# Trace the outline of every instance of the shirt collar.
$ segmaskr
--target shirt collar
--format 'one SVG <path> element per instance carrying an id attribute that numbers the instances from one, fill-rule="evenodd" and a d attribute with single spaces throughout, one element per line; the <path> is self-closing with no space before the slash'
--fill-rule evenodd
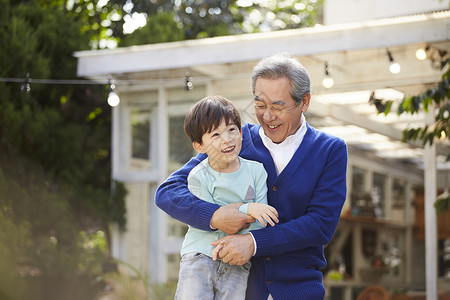
<path id="1" fill-rule="evenodd" d="M 302 125 L 300 127 L 294 134 L 289 136 L 282 142 L 278 144 L 273 142 L 271 139 L 266 136 L 262 127 L 260 127 L 259 132 L 259 134 L 264 144 L 267 148 L 282 148 L 286 147 L 292 143 L 299 144 L 296 146 L 299 146 L 306 132 L 306 120 L 303 114 L 301 116 L 301 121 Z"/>

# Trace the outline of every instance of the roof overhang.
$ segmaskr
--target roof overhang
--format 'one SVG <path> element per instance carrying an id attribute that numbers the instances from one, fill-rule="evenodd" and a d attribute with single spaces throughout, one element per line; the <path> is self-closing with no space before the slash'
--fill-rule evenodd
<path id="1" fill-rule="evenodd" d="M 450 11 L 432 13 L 347 24 L 315 27 L 256 34 L 250 34 L 120 48 L 112 50 L 86 51 L 74 53 L 78 60 L 78 76 L 104 82 L 109 75 L 122 82 L 145 80 L 147 85 L 156 85 L 169 80 L 181 80 L 189 71 L 195 80 L 215 80 L 224 83 L 232 81 L 235 89 L 249 91 L 249 75 L 253 67 L 261 58 L 280 52 L 287 52 L 297 57 L 311 74 L 313 100 L 308 112 L 315 117 L 334 120 L 325 129 L 344 138 L 350 145 L 375 153 L 376 157 L 412 161 L 421 165 L 422 157 L 422 143 L 400 144 L 403 129 L 407 126 L 424 124 L 424 114 L 398 117 L 394 114 L 390 116 L 377 115 L 374 107 L 368 104 L 370 93 L 375 90 L 377 98 L 391 99 L 419 93 L 439 82 L 443 73 L 431 64 L 430 60 L 420 61 L 415 58 L 415 50 L 426 45 L 450 52 Z M 329 64 L 331 74 L 335 81 L 333 88 L 325 89 L 321 83 L 324 73 L 324 62 Z M 402 71 L 394 76 L 388 71 L 389 62 L 386 49 L 390 50 L 395 60 L 402 66 Z M 450 150 L 449 144 L 439 144 L 438 153 L 445 156 Z"/>
<path id="2" fill-rule="evenodd" d="M 257 61 L 264 57 L 280 52 L 287 52 L 296 56 L 314 56 L 332 53 L 346 53 L 356 50 L 375 49 L 400 46 L 419 43 L 438 43 L 450 40 L 450 11 L 443 12 L 355 23 L 297 29 L 255 34 L 247 34 L 177 42 L 127 47 L 111 50 L 89 51 L 76 52 L 75 56 L 79 59 L 78 70 L 78 75 L 82 77 L 105 75 L 117 73 L 129 73 L 190 67 L 195 66 L 225 64 L 253 61 Z"/>

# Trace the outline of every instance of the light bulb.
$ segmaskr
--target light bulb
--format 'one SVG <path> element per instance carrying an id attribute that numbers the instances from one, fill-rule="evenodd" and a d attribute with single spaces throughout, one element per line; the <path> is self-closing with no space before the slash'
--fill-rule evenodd
<path id="1" fill-rule="evenodd" d="M 109 94 L 107 101 L 110 106 L 113 107 L 117 106 L 120 102 L 120 99 L 118 95 L 113 91 L 112 90 Z"/>
<path id="2" fill-rule="evenodd" d="M 416 58 L 420 60 L 425 60 L 427 58 L 427 54 L 424 48 L 419 48 L 416 52 Z"/>
<path id="3" fill-rule="evenodd" d="M 395 62 L 392 62 L 389 67 L 390 72 L 393 74 L 398 74 L 401 70 L 401 68 L 399 64 Z"/>
<path id="4" fill-rule="evenodd" d="M 322 81 L 322 85 L 326 88 L 331 88 L 334 84 L 334 79 L 327 75 L 326 74 Z"/>

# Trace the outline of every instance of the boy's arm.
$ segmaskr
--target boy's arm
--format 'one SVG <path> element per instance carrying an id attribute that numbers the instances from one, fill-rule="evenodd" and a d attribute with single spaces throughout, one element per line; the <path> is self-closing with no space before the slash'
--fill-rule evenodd
<path id="1" fill-rule="evenodd" d="M 267 173 L 264 168 L 262 164 L 257 168 L 255 168 L 256 171 L 254 175 L 255 177 L 255 202 L 242 205 L 239 209 L 241 212 L 245 213 L 258 220 L 263 226 L 267 226 L 267 222 L 273 227 L 278 221 L 278 214 L 277 210 L 273 207 L 267 204 Z"/>
<path id="2" fill-rule="evenodd" d="M 204 159 L 206 158 L 206 155 L 200 154 L 193 158 L 181 168 L 169 176 L 158 188 L 155 195 L 155 202 L 158 207 L 174 218 L 184 223 L 199 229 L 211 231 L 210 223 L 213 214 L 219 207 L 219 205 L 201 200 L 195 196 L 189 191 L 187 179 L 190 171 Z"/>
<path id="3" fill-rule="evenodd" d="M 229 234 L 235 233 L 244 228 L 248 227 L 247 223 L 252 221 L 252 218 L 239 212 L 238 207 L 243 203 L 235 203 L 220 207 L 219 205 L 201 200 L 193 195 L 188 189 L 187 180 L 190 171 L 204 159 L 207 157 L 203 154 L 199 154 L 197 157 L 193 158 L 179 170 L 169 176 L 169 178 L 158 187 L 155 196 L 155 202 L 158 207 L 174 218 L 184 223 L 199 229 L 207 231 L 212 231 L 212 226 Z"/>

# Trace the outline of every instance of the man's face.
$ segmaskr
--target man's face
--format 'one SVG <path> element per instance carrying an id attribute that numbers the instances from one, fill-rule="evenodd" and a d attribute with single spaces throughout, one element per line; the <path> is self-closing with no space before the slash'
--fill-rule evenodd
<path id="1" fill-rule="evenodd" d="M 301 103 L 297 106 L 289 92 L 291 87 L 290 82 L 286 77 L 276 79 L 270 79 L 258 78 L 255 83 L 255 110 L 257 118 L 263 129 L 265 134 L 275 143 L 281 143 L 289 136 L 294 134 L 301 127 L 301 117 L 302 113 L 308 110 L 310 93 L 305 95 Z"/>

